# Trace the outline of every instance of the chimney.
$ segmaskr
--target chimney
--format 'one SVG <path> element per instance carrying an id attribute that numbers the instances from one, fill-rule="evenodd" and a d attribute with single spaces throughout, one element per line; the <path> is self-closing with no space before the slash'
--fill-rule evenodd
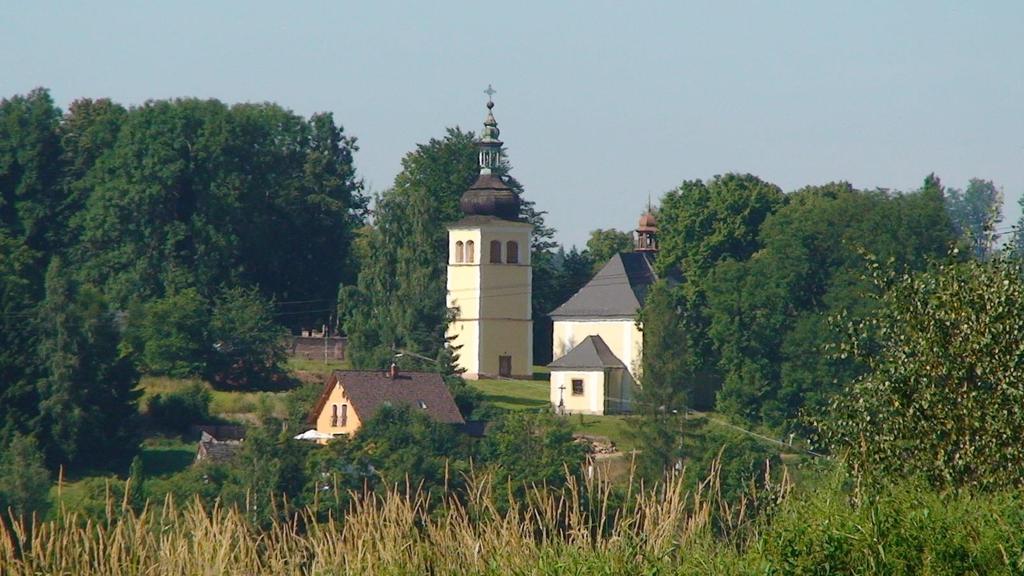
<path id="1" fill-rule="evenodd" d="M 396 363 L 392 362 L 388 369 L 388 377 L 392 379 L 396 378 L 398 374 L 398 367 Z"/>

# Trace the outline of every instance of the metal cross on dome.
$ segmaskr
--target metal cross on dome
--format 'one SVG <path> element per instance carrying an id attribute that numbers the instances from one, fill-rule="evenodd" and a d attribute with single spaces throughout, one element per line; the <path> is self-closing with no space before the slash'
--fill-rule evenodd
<path id="1" fill-rule="evenodd" d="M 492 102 L 492 97 L 497 91 L 493 89 L 492 85 L 490 83 L 487 88 L 484 92 L 488 97 L 488 102 Z"/>

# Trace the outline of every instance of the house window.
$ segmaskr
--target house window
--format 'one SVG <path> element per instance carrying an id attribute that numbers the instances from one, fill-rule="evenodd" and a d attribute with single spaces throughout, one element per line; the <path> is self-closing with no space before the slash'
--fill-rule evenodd
<path id="1" fill-rule="evenodd" d="M 490 263 L 501 263 L 501 242 L 497 240 L 490 241 Z"/>
<path id="2" fill-rule="evenodd" d="M 572 396 L 581 396 L 584 394 L 583 381 L 582 379 L 572 379 Z"/>
<path id="3" fill-rule="evenodd" d="M 465 256 L 465 261 L 468 263 L 474 263 L 475 259 L 475 244 L 473 240 L 466 241 L 465 248 L 466 253 Z"/>
<path id="4" fill-rule="evenodd" d="M 425 401 L 420 400 L 418 403 L 419 407 L 422 409 L 426 409 L 427 407 L 427 405 Z"/>
<path id="5" fill-rule="evenodd" d="M 330 423 L 330 426 L 334 427 L 338 427 L 338 407 L 336 404 L 332 406 L 332 411 Z"/>
<path id="6" fill-rule="evenodd" d="M 344 427 L 347 425 L 348 407 L 347 403 L 341 406 L 341 411 L 340 426 Z"/>
<path id="7" fill-rule="evenodd" d="M 519 261 L 519 253 L 518 246 L 517 242 L 513 241 L 508 241 L 506 245 L 506 262 L 510 264 L 517 264 Z"/>
<path id="8" fill-rule="evenodd" d="M 464 260 L 464 243 L 461 241 L 457 241 L 455 245 L 455 263 L 462 263 Z"/>

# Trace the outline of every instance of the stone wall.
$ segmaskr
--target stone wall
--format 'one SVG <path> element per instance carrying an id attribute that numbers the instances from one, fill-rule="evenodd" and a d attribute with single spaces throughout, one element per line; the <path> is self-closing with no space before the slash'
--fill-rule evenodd
<path id="1" fill-rule="evenodd" d="M 313 336 L 292 336 L 289 356 L 313 360 L 323 360 L 325 353 L 325 339 L 326 341 L 326 352 L 328 360 L 344 360 L 347 339 L 343 337 L 329 337 L 325 338 Z"/>

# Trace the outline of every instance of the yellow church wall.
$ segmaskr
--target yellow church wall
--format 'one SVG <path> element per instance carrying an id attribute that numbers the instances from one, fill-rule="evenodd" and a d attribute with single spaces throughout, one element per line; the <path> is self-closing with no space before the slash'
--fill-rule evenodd
<path id="1" fill-rule="evenodd" d="M 474 224 L 449 226 L 449 253 L 447 273 L 447 306 L 455 310 L 456 318 L 448 327 L 448 335 L 453 338 L 452 344 L 460 347 L 458 365 L 466 370 L 465 377 L 493 376 L 499 374 L 499 356 L 511 356 L 511 375 L 519 377 L 532 376 L 532 321 L 530 248 L 531 224 L 506 221 L 490 221 Z M 501 242 L 501 263 L 490 263 L 490 241 Z M 507 264 L 509 240 L 518 244 L 518 263 Z M 459 262 L 457 242 L 462 242 L 463 256 Z M 470 263 L 468 243 L 473 242 L 473 257 Z"/>
<path id="2" fill-rule="evenodd" d="M 493 376 L 499 374 L 499 356 L 511 356 L 511 376 L 518 378 L 532 378 L 532 320 L 489 319 L 480 323 L 479 368 L 478 373 Z"/>
<path id="3" fill-rule="evenodd" d="M 475 379 L 480 372 L 479 325 L 478 321 L 454 321 L 448 325 L 447 336 L 453 337 L 452 345 L 458 349 L 458 365 L 466 370 L 465 378 Z"/>
<path id="4" fill-rule="evenodd" d="M 448 308 L 458 308 L 458 317 L 468 319 L 477 319 L 481 316 L 479 290 L 480 279 L 479 268 L 475 266 L 449 266 L 447 278 L 448 285 L 447 302 Z"/>
<path id="5" fill-rule="evenodd" d="M 449 256 L 448 261 L 449 265 L 464 264 L 476 264 L 480 263 L 481 249 L 481 232 L 479 228 L 449 228 Z M 473 254 L 473 258 L 469 259 L 469 255 L 464 248 L 463 262 L 456 262 L 456 245 L 459 241 L 463 242 L 464 247 L 468 241 L 474 242 Z"/>
<path id="6" fill-rule="evenodd" d="M 556 320 L 553 324 L 553 360 L 563 356 L 588 336 L 599 336 L 630 371 L 634 378 L 639 377 L 643 337 L 634 319 L 615 319 L 611 320 L 580 321 Z"/>
<path id="7" fill-rule="evenodd" d="M 480 292 L 484 297 L 480 300 L 482 317 L 503 319 L 504 318 L 529 319 L 531 315 L 531 282 L 532 271 L 530 266 L 526 265 L 485 265 L 481 268 L 488 268 L 480 276 Z"/>
<path id="8" fill-rule="evenodd" d="M 336 384 L 316 421 L 316 429 L 318 432 L 335 435 L 340 434 L 350 434 L 356 431 L 361 425 L 361 421 L 352 406 L 345 397 L 343 386 L 340 384 Z M 332 406 L 338 406 L 339 422 L 344 404 L 348 406 L 346 422 L 346 426 L 331 426 L 332 410 Z"/>
<path id="9" fill-rule="evenodd" d="M 605 413 L 605 372 L 601 370 L 588 371 L 556 370 L 550 373 L 550 398 L 553 407 L 557 408 L 559 401 L 563 399 L 566 412 L 572 414 L 591 414 L 600 415 Z M 572 382 L 575 378 L 583 381 L 583 395 L 577 396 L 572 395 Z M 561 385 L 565 388 L 560 390 Z"/>

